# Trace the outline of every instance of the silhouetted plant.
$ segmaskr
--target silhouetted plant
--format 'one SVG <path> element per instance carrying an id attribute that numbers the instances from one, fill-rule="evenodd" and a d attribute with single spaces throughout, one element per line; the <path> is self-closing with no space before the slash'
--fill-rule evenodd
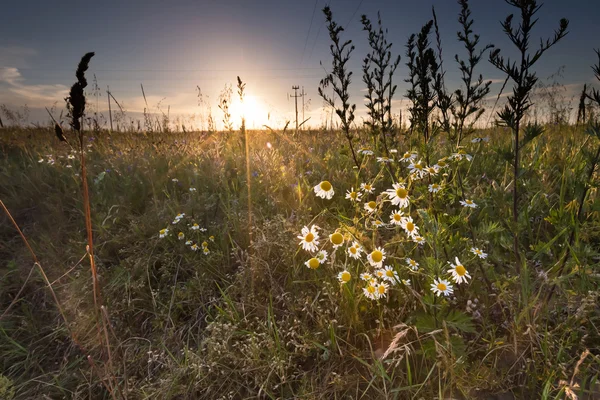
<path id="1" fill-rule="evenodd" d="M 461 73 L 461 79 L 464 85 L 464 89 L 456 89 L 455 94 L 456 103 L 451 108 L 454 121 L 454 133 L 456 136 L 457 146 L 460 146 L 462 138 L 472 132 L 473 126 L 485 111 L 481 104 L 485 96 L 489 93 L 490 89 L 491 81 L 484 82 L 481 73 L 476 81 L 474 81 L 474 70 L 481 60 L 484 54 L 487 50 L 492 49 L 495 45 L 489 44 L 478 50 L 477 47 L 480 40 L 480 36 L 473 33 L 472 26 L 474 22 L 471 16 L 471 11 L 469 7 L 468 0 L 457 0 L 461 6 L 461 10 L 458 20 L 463 30 L 457 32 L 458 40 L 463 43 L 467 51 L 468 55 L 466 60 L 459 58 L 458 54 L 454 56 L 456 61 L 459 65 L 459 69 Z M 471 119 L 469 124 L 465 126 L 466 120 Z"/>
<path id="2" fill-rule="evenodd" d="M 512 130 L 514 138 L 513 151 L 513 233 L 514 241 L 513 245 L 518 271 L 520 271 L 520 260 L 518 236 L 518 188 L 519 166 L 519 151 L 521 147 L 519 140 L 519 132 L 521 128 L 521 122 L 527 110 L 531 107 L 530 94 L 538 79 L 535 73 L 530 70 L 545 52 L 567 34 L 568 20 L 564 18 L 560 20 L 559 29 L 555 31 L 554 37 L 545 41 L 541 40 L 540 47 L 533 54 L 529 54 L 531 31 L 539 19 L 532 19 L 541 7 L 536 0 L 504 0 L 510 5 L 519 9 L 521 14 L 521 21 L 518 27 L 513 27 L 513 14 L 509 15 L 501 24 L 505 33 L 520 53 L 520 63 L 512 62 L 500 55 L 501 49 L 496 49 L 490 53 L 489 60 L 497 68 L 506 74 L 514 81 L 513 94 L 509 96 L 504 109 L 498 112 L 499 123 L 508 127 Z M 528 130 L 525 134 L 528 141 L 541 134 L 543 130 L 536 127 Z"/>
<path id="3" fill-rule="evenodd" d="M 237 91 L 243 110 L 244 96 L 245 96 L 244 91 L 246 84 L 242 82 L 241 78 L 237 75 L 237 85 L 238 93 Z M 243 111 L 242 113 L 241 120 L 241 124 L 240 131 L 245 134 L 245 116 Z"/>
<path id="4" fill-rule="evenodd" d="M 386 38 L 388 31 L 383 29 L 380 13 L 378 13 L 378 26 L 376 30 L 366 15 L 362 15 L 361 21 L 363 25 L 363 30 L 367 31 L 369 44 L 371 48 L 371 52 L 366 57 L 363 62 L 363 81 L 367 86 L 366 105 L 370 119 L 366 124 L 370 128 L 374 138 L 380 136 L 387 154 L 389 155 L 387 137 L 392 130 L 393 124 L 391 109 L 392 99 L 398 86 L 392 84 L 392 77 L 400 62 L 400 54 L 392 61 L 391 47 L 393 43 L 388 43 Z"/>
<path id="5" fill-rule="evenodd" d="M 433 89 L 436 94 L 436 100 L 435 104 L 441 114 L 441 118 L 437 118 L 438 127 L 445 132 L 450 132 L 450 115 L 451 109 L 455 101 L 452 94 L 448 93 L 445 86 L 445 72 L 443 69 L 442 46 L 436 12 L 434 7 L 432 7 L 433 21 L 436 40 L 437 58 L 437 70 L 433 71 Z"/>
<path id="6" fill-rule="evenodd" d="M 580 97 L 579 101 L 577 117 L 576 121 L 576 125 L 577 127 L 580 123 L 585 124 L 587 120 L 586 119 L 586 100 L 588 95 L 587 94 L 587 84 L 584 84 Z"/>
<path id="7" fill-rule="evenodd" d="M 354 48 L 351 39 L 341 43 L 340 33 L 345 30 L 335 22 L 332 17 L 332 13 L 328 5 L 322 10 L 326 17 L 327 27 L 331 41 L 330 50 L 333 58 L 332 63 L 332 71 L 325 76 L 319 83 L 318 92 L 325 102 L 333 108 L 340 119 L 342 124 L 342 129 L 347 139 L 353 159 L 357 168 L 361 168 L 353 147 L 353 139 L 350 127 L 355 118 L 354 113 L 356 109 L 356 105 L 349 102 L 349 86 L 351 82 L 352 72 L 347 70 L 347 63 Z M 341 108 L 336 107 L 334 97 L 326 94 L 324 90 L 330 86 L 333 86 L 333 91 L 339 98 L 341 102 Z"/>
<path id="8" fill-rule="evenodd" d="M 233 130 L 233 126 L 231 120 L 231 115 L 229 109 L 231 103 L 232 89 L 230 84 L 226 84 L 224 88 L 221 92 L 219 96 L 219 102 L 218 106 L 224 114 L 223 118 L 224 128 L 225 129 L 231 132 Z"/>

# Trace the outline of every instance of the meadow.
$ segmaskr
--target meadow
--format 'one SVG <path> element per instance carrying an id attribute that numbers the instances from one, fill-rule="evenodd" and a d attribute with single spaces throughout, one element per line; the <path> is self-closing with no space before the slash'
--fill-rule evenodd
<path id="1" fill-rule="evenodd" d="M 538 124 L 529 111 L 534 102 L 527 78 L 531 65 L 511 66 L 496 53 L 492 60 L 520 78 L 507 106 L 496 114 L 503 124 L 477 129 L 485 84 L 465 65 L 469 90 L 457 96 L 457 106 L 443 108 L 445 98 L 452 103 L 435 69 L 435 54 L 422 39 L 435 27 L 434 20 L 413 41 L 411 128 L 393 124 L 390 89 L 367 64 L 364 82 L 375 82 L 370 93 L 370 122 L 358 128 L 344 94 L 349 76 L 344 66 L 349 47 L 332 47 L 333 69 L 319 85 L 325 101 L 328 84 L 338 90 L 339 130 L 246 130 L 200 131 L 113 131 L 87 123 L 81 128 L 85 108 L 83 76 L 93 54 L 80 64 L 70 96 L 71 126 L 0 128 L 0 387 L 0 399 L 563 399 L 600 399 L 600 208 L 597 174 L 600 151 L 600 126 L 589 108 L 600 96 L 588 91 L 588 114 L 575 124 L 559 120 Z M 330 13 L 324 11 L 333 43 L 344 43 Z M 373 49 L 386 49 L 385 39 L 373 28 Z M 238 94 L 243 102 L 244 85 L 238 77 Z M 463 1 L 464 25 L 470 21 Z"/>

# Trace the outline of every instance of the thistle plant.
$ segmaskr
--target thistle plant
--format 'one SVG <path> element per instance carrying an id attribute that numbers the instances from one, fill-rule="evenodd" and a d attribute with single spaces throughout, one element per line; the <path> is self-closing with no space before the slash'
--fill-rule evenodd
<path id="1" fill-rule="evenodd" d="M 363 62 L 363 82 L 367 85 L 366 104 L 370 120 L 365 123 L 370 128 L 374 138 L 380 136 L 387 156 L 389 156 L 389 151 L 387 143 L 387 137 L 391 132 L 393 125 L 391 109 L 392 102 L 397 86 L 392 84 L 392 77 L 401 60 L 400 54 L 392 61 L 391 47 L 393 43 L 388 43 L 387 38 L 388 31 L 383 29 L 380 12 L 378 14 L 378 26 L 376 30 L 366 15 L 362 15 L 361 21 L 363 25 L 363 30 L 367 31 L 369 44 L 371 48 L 371 52 L 366 57 Z"/>
<path id="2" fill-rule="evenodd" d="M 457 0 L 461 6 L 461 10 L 458 20 L 463 30 L 457 32 L 458 40 L 463 43 L 468 55 L 466 60 L 459 58 L 458 54 L 454 57 L 458 64 L 464 89 L 456 89 L 455 94 L 456 103 L 451 107 L 451 111 L 454 121 L 454 134 L 456 135 L 457 147 L 460 146 L 462 138 L 472 132 L 472 127 L 479 119 L 485 111 L 481 104 L 484 97 L 490 92 L 491 80 L 484 83 L 482 74 L 475 80 L 474 70 L 481 60 L 486 51 L 491 49 L 495 46 L 491 44 L 484 45 L 482 49 L 477 49 L 480 39 L 479 35 L 473 33 L 472 26 L 474 22 L 471 16 L 468 0 Z M 470 119 L 469 124 L 465 125 L 468 119 Z"/>
<path id="3" fill-rule="evenodd" d="M 353 147 L 353 137 L 350 128 L 355 118 L 354 113 L 356 109 L 356 104 L 350 104 L 349 97 L 349 86 L 351 82 L 352 71 L 348 71 L 346 65 L 354 48 L 350 39 L 342 43 L 340 35 L 345 29 L 333 20 L 331 8 L 327 6 L 322 10 L 325 15 L 329 34 L 331 40 L 330 51 L 333 58 L 332 63 L 332 71 L 325 76 L 319 83 L 318 92 L 325 102 L 333 108 L 341 121 L 343 131 L 347 139 L 354 162 L 356 167 L 360 169 L 360 165 Z M 341 108 L 336 107 L 334 96 L 330 96 L 324 91 L 332 85 L 334 94 L 338 96 L 341 102 Z"/>
<path id="4" fill-rule="evenodd" d="M 541 7 L 536 0 L 504 0 L 510 5 L 520 10 L 521 20 L 518 27 L 513 27 L 513 14 L 509 15 L 501 24 L 505 33 L 520 53 L 520 64 L 500 56 L 501 49 L 496 49 L 490 53 L 489 60 L 494 66 L 503 72 L 514 81 L 513 94 L 509 96 L 504 109 L 498 112 L 499 123 L 512 129 L 514 138 L 513 149 L 513 239 L 514 254 L 517 264 L 517 270 L 520 271 L 520 262 L 518 228 L 518 188 L 519 166 L 519 150 L 524 145 L 519 142 L 519 134 L 523 117 L 532 104 L 530 94 L 538 79 L 531 69 L 544 53 L 567 34 L 568 20 L 564 18 L 560 20 L 560 24 L 553 37 L 545 41 L 541 40 L 540 47 L 531 55 L 529 51 L 530 46 L 531 32 L 538 20 L 533 18 Z M 525 141 L 529 141 L 543 132 L 538 126 L 525 132 Z"/>
<path id="5" fill-rule="evenodd" d="M 241 104 L 243 105 L 245 96 L 244 91 L 246 84 L 242 82 L 241 78 L 237 75 L 237 91 Z M 245 134 L 245 115 L 243 114 L 241 118 L 241 122 L 240 131 Z"/>
<path id="6" fill-rule="evenodd" d="M 230 132 L 233 131 L 233 127 L 231 119 L 231 115 L 229 109 L 231 102 L 232 90 L 231 85 L 225 85 L 224 89 L 221 92 L 218 99 L 219 103 L 218 105 L 219 109 L 223 112 L 223 120 L 224 128 Z"/>

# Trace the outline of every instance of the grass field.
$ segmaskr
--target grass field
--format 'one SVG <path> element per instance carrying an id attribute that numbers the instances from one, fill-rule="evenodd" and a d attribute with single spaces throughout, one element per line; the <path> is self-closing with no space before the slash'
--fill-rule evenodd
<path id="1" fill-rule="evenodd" d="M 90 132 L 85 142 L 101 312 L 94 307 L 81 192 L 79 154 L 55 139 L 52 129 L 3 129 L 0 197 L 30 244 L 30 252 L 6 214 L 2 216 L 0 303 L 5 311 L 0 326 L 0 392 L 7 398 L 99 398 L 182 398 L 506 398 L 492 393 L 513 393 L 516 398 L 563 398 L 569 390 L 586 399 L 586 393 L 598 393 L 600 324 L 598 280 L 599 204 L 596 186 L 588 190 L 583 205 L 578 200 L 589 183 L 589 157 L 599 147 L 598 139 L 570 126 L 551 127 L 522 153 L 519 237 L 523 261 L 518 274 L 513 257 L 511 215 L 511 174 L 502 154 L 511 137 L 502 127 L 475 133 L 490 140 L 465 145 L 465 155 L 452 157 L 454 147 L 438 136 L 430 154 L 430 164 L 443 164 L 438 173 L 418 179 L 399 158 L 411 150 L 423 154 L 418 142 L 400 141 L 392 163 L 377 162 L 376 155 L 360 155 L 361 170 L 355 168 L 343 135 L 308 131 L 294 138 L 287 133 L 248 132 L 248 161 L 241 133 L 145 135 Z M 402 215 L 411 217 L 424 243 L 416 243 L 404 227 L 392 223 L 399 208 L 384 191 L 403 181 L 410 197 Z M 327 252 L 326 260 L 305 266 L 311 255 L 299 245 L 302 228 L 318 225 L 319 248 Z M 460 262 L 471 278 L 457 285 L 446 270 Z M 438 278 L 455 287 L 451 296 L 436 296 L 430 285 Z M 318 197 L 313 188 L 326 179 L 335 191 L 331 199 Z M 383 250 L 390 275 L 378 278 L 377 249 Z M 358 203 L 344 197 L 352 189 L 362 196 Z M 363 291 L 371 285 L 385 292 L 380 296 Z M 334 248 L 334 231 L 342 234 L 339 248 Z M 358 189 L 364 183 L 374 186 L 373 193 Z M 364 208 L 370 200 L 377 202 L 373 213 Z M 476 208 L 462 206 L 461 199 L 474 201 Z M 372 274 L 375 282 L 361 280 L 363 272 Z M 356 259 L 348 249 L 362 247 Z M 429 190 L 431 184 L 441 185 L 435 194 Z M 484 259 L 470 249 L 482 249 Z M 32 250 L 40 264 L 33 265 Z"/>

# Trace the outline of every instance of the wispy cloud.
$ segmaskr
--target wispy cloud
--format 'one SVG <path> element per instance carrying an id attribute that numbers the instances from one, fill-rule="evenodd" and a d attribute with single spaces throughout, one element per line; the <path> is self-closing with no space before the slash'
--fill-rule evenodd
<path id="1" fill-rule="evenodd" d="M 68 93 L 68 87 L 61 84 L 27 84 L 17 67 L 0 67 L 0 85 L 6 89 L 0 96 L 0 102 L 15 105 L 21 105 L 26 104 L 32 107 L 43 107 L 65 98 Z"/>

